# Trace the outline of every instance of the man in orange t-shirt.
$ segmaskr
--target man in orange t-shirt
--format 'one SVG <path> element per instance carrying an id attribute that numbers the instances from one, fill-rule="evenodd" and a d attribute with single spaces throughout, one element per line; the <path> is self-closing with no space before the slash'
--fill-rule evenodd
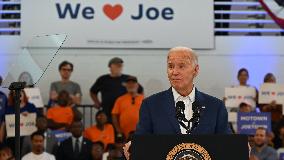
<path id="1" fill-rule="evenodd" d="M 114 107 L 112 111 L 112 117 L 114 126 L 118 134 L 118 136 L 122 134 L 126 137 L 127 139 L 130 132 L 135 131 L 139 118 L 139 113 L 140 107 L 144 98 L 144 96 L 143 95 L 138 93 L 138 86 L 139 88 L 138 82 L 136 77 L 130 76 L 129 76 L 126 81 L 125 85 L 127 90 L 127 93 L 119 97 L 116 101 Z"/>
<path id="2" fill-rule="evenodd" d="M 49 128 L 54 129 L 66 129 L 73 121 L 74 120 L 79 120 L 81 119 L 79 111 L 74 107 L 73 108 L 69 106 L 71 98 L 69 95 L 70 94 L 66 91 L 61 91 L 59 94 L 58 99 L 57 106 L 52 107 L 47 111 L 47 115 L 46 115 L 48 120 Z"/>
<path id="3" fill-rule="evenodd" d="M 94 142 L 99 141 L 103 142 L 104 143 L 104 147 L 106 148 L 108 144 L 112 144 L 115 142 L 115 138 L 114 129 L 112 125 L 112 124 L 107 123 L 107 117 L 105 112 L 101 110 L 96 113 L 96 120 L 97 124 L 86 129 L 85 129 L 84 133 L 84 137 Z"/>

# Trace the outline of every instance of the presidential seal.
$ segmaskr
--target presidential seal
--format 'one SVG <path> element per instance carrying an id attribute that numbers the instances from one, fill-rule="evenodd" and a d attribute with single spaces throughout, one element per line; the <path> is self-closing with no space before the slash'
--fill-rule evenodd
<path id="1" fill-rule="evenodd" d="M 181 143 L 173 148 L 168 154 L 166 160 L 211 160 L 211 158 L 208 152 L 201 146 L 197 144 L 193 143 Z"/>

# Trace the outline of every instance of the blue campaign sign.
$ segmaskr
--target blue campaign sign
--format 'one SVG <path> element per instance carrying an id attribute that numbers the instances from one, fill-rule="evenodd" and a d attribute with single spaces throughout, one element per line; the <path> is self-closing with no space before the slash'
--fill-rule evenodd
<path id="1" fill-rule="evenodd" d="M 6 105 L 7 107 L 7 96 L 3 93 L 0 91 L 0 122 L 2 122 L 3 118 L 4 120 Z"/>
<path id="2" fill-rule="evenodd" d="M 280 153 L 279 156 L 279 160 L 284 160 L 284 153 Z"/>
<path id="3" fill-rule="evenodd" d="M 69 132 L 67 132 L 63 130 L 55 130 L 51 132 L 53 133 L 51 134 L 54 134 L 58 142 L 61 142 L 67 139 L 73 135 Z"/>
<path id="4" fill-rule="evenodd" d="M 238 114 L 237 123 L 237 130 L 239 134 L 243 134 L 254 135 L 257 128 L 261 127 L 266 128 L 268 132 L 271 132 L 271 113 L 267 112 L 258 113 L 254 112 L 246 113 L 239 112 Z"/>

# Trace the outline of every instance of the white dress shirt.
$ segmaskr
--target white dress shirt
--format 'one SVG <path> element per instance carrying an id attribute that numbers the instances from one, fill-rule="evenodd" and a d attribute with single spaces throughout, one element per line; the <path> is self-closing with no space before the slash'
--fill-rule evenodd
<path id="1" fill-rule="evenodd" d="M 82 145 L 83 137 L 82 136 L 78 138 L 79 141 L 79 151 L 81 152 Z M 72 139 L 73 151 L 75 150 L 76 140 L 77 138 L 76 138 L 72 136 Z"/>
<path id="2" fill-rule="evenodd" d="M 181 95 L 172 87 L 173 96 L 174 98 L 175 104 L 175 106 L 178 101 L 183 101 L 185 105 L 185 109 L 184 114 L 185 112 L 185 117 L 188 121 L 189 120 L 192 118 L 193 112 L 192 108 L 192 104 L 195 100 L 195 87 L 193 87 L 192 91 L 189 95 L 185 96 L 185 97 Z M 187 130 L 180 125 L 180 129 L 182 134 L 187 134 Z M 187 121 L 186 123 L 184 122 L 187 126 Z"/>

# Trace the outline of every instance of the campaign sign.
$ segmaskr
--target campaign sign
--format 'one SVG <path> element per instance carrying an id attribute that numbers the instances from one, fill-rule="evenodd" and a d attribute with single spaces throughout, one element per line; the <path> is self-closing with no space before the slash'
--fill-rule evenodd
<path id="1" fill-rule="evenodd" d="M 24 47 L 33 36 L 51 34 L 66 34 L 67 38 L 63 47 L 80 48 L 171 48 L 175 46 L 187 46 L 197 49 L 214 49 L 214 7 L 213 0 L 126 0 L 56 0 L 26 0 L 21 3 L 21 32 L 22 44 Z"/>
<path id="2" fill-rule="evenodd" d="M 36 125 L 36 114 L 34 113 L 28 113 L 27 116 L 25 116 L 21 114 L 20 117 L 20 136 L 28 136 L 30 135 L 37 130 Z M 9 115 L 5 115 L 5 119 L 6 127 L 7 137 L 15 137 L 15 115 L 13 114 L 7 114 Z"/>
<path id="3" fill-rule="evenodd" d="M 239 107 L 240 103 L 244 102 L 254 107 L 256 106 L 255 98 L 256 96 L 256 92 L 255 88 L 249 87 L 227 87 L 229 88 L 225 88 L 225 99 L 226 97 L 225 106 L 228 107 Z"/>
<path id="4" fill-rule="evenodd" d="M 268 132 L 271 132 L 271 113 L 267 112 L 258 113 L 254 112 L 246 113 L 239 112 L 238 114 L 237 121 L 237 130 L 239 134 L 241 134 L 254 135 L 256 131 L 257 128 L 262 127 L 266 129 L 267 129 Z"/>
<path id="5" fill-rule="evenodd" d="M 284 153 L 280 153 L 279 156 L 279 160 L 284 160 Z"/>
<path id="6" fill-rule="evenodd" d="M 262 104 L 270 104 L 272 101 L 276 101 L 277 104 L 284 104 L 284 85 L 282 84 L 265 83 L 260 87 L 259 94 L 259 103 Z"/>
<path id="7" fill-rule="evenodd" d="M 29 102 L 34 104 L 37 108 L 41 108 L 44 107 L 43 101 L 42 98 L 40 91 L 40 89 L 38 88 L 25 88 L 24 90 L 28 98 L 28 100 Z"/>
<path id="8" fill-rule="evenodd" d="M 56 138 L 58 142 L 61 142 L 67 139 L 73 135 L 69 132 L 67 132 L 63 130 L 53 130 L 52 133 Z"/>

